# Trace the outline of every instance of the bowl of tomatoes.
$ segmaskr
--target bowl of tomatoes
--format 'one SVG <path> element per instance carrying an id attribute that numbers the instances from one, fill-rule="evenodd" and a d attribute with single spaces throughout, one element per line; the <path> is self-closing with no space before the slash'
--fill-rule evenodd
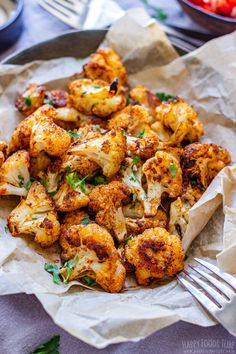
<path id="1" fill-rule="evenodd" d="M 177 0 L 181 6 L 184 11 L 197 23 L 214 33 L 220 35 L 230 33 L 236 29 L 236 0 Z"/>

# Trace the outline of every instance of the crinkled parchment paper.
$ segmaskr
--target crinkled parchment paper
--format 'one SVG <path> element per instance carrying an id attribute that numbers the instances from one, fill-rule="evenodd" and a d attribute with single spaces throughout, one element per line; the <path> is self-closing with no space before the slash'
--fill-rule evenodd
<path id="1" fill-rule="evenodd" d="M 12 238 L 5 229 L 7 215 L 17 202 L 10 198 L 0 200 L 0 294 L 10 294 L 19 292 L 34 293 L 41 302 L 45 309 L 57 324 L 73 335 L 98 348 L 102 348 L 112 343 L 124 342 L 130 340 L 136 341 L 158 330 L 179 320 L 209 326 L 214 323 L 188 293 L 181 288 L 175 280 L 158 286 L 132 289 L 118 294 L 109 294 L 99 290 L 87 290 L 78 285 L 70 286 L 53 284 L 51 276 L 43 268 L 45 260 L 58 261 L 59 257 L 55 246 L 48 250 L 40 250 L 33 244 L 21 238 Z M 182 96 L 195 107 L 205 126 L 205 141 L 212 141 L 228 148 L 234 160 L 236 145 L 236 33 L 214 40 L 195 52 L 179 58 L 165 36 L 154 22 L 142 10 L 133 10 L 128 13 L 113 26 L 107 35 L 107 44 L 111 46 L 121 55 L 129 73 L 129 85 L 144 84 L 155 92 L 164 91 Z M 189 261 L 193 255 L 209 259 L 213 262 L 217 256 L 218 265 L 232 273 L 236 273 L 236 167 L 232 166 L 224 169 L 215 179 L 199 201 L 190 211 L 190 222 L 183 240 L 184 248 L 189 251 Z M 8 139 L 20 118 L 14 108 L 15 97 L 31 82 L 45 84 L 50 88 L 63 87 L 81 70 L 84 60 L 73 58 L 63 58 L 44 62 L 36 62 L 21 66 L 0 65 L 0 139 Z"/>

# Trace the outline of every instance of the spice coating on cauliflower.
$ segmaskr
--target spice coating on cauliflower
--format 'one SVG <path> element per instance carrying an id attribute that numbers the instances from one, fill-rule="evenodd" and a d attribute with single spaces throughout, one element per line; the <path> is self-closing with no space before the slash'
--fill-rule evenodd
<path id="1" fill-rule="evenodd" d="M 99 117 L 107 117 L 113 113 L 125 107 L 126 101 L 125 97 L 120 91 L 116 83 L 114 91 L 111 83 L 110 87 L 107 82 L 100 80 L 81 79 L 71 82 L 69 85 L 70 97 L 69 95 L 70 104 L 79 111 L 85 114 L 90 115 L 96 115 Z"/>
<path id="2" fill-rule="evenodd" d="M 3 164 L 0 169 L 0 195 L 12 195 L 25 196 L 27 195 L 27 191 L 26 187 L 27 183 L 30 179 L 29 171 L 30 161 L 30 157 L 28 152 L 24 150 L 20 150 L 15 153 L 9 157 Z"/>
<path id="3" fill-rule="evenodd" d="M 156 119 L 167 128 L 171 129 L 173 133 L 170 138 L 169 143 L 178 145 L 185 141 L 193 142 L 198 141 L 203 134 L 203 126 L 196 113 L 190 105 L 182 99 L 177 99 L 166 102 L 162 102 L 162 104 L 156 108 Z"/>
<path id="4" fill-rule="evenodd" d="M 152 157 L 155 153 L 157 150 L 159 145 L 159 141 L 158 137 L 156 133 L 151 130 L 147 132 L 147 131 L 142 134 L 143 138 L 138 138 L 127 136 L 127 155 L 130 156 L 138 156 L 142 159 L 148 159 Z"/>
<path id="5" fill-rule="evenodd" d="M 171 198 L 177 197 L 181 194 L 182 190 L 182 173 L 180 165 L 178 160 L 172 155 L 162 151 L 158 151 L 155 155 L 155 157 L 151 158 L 144 163 L 142 170 L 147 180 L 147 197 L 144 202 L 145 214 L 147 216 L 154 216 L 161 202 L 161 198 L 163 193 L 167 193 Z"/>
<path id="6" fill-rule="evenodd" d="M 33 182 L 26 198 L 27 199 L 22 199 L 18 206 L 9 214 L 8 219 L 8 226 L 10 231 L 13 236 L 25 235 L 34 236 L 34 241 L 39 244 L 43 247 L 48 247 L 52 245 L 59 237 L 60 231 L 60 225 L 57 218 L 57 214 L 54 208 L 53 203 L 51 199 L 48 195 L 44 187 L 38 182 Z"/>
<path id="7" fill-rule="evenodd" d="M 137 235 L 144 232 L 147 229 L 158 227 L 166 228 L 167 226 L 167 216 L 165 211 L 161 209 L 158 209 L 156 215 L 153 217 L 131 218 L 129 217 L 125 218 L 126 222 L 127 232 L 128 235 L 132 234 L 133 235 Z"/>
<path id="8" fill-rule="evenodd" d="M 145 87 L 141 85 L 138 85 L 131 90 L 129 94 L 132 100 L 136 102 L 137 101 L 138 102 L 147 109 L 151 117 L 155 118 L 156 112 L 156 107 L 160 105 L 161 103 L 161 101 L 151 92 Z"/>
<path id="9" fill-rule="evenodd" d="M 16 103 L 15 104 L 16 108 L 26 116 L 28 116 L 31 114 L 41 106 L 44 104 L 45 92 L 45 87 L 34 84 L 30 84 L 24 92 L 16 99 Z"/>
<path id="10" fill-rule="evenodd" d="M 108 82 L 109 84 L 116 78 L 118 78 L 120 85 L 125 85 L 127 81 L 127 76 L 125 67 L 123 66 L 119 57 L 112 49 L 108 48 L 101 48 L 91 55 L 90 54 L 90 59 L 88 63 L 84 65 L 83 69 L 86 77 L 93 80 L 98 79 Z"/>
<path id="11" fill-rule="evenodd" d="M 8 144 L 4 141 L 0 141 L 0 167 L 2 166 L 3 162 L 7 159 L 8 155 Z"/>
<path id="12" fill-rule="evenodd" d="M 106 185 L 99 186 L 95 187 L 89 195 L 90 202 L 89 203 L 89 208 L 92 212 L 96 214 L 96 221 L 99 225 L 104 226 L 107 230 L 111 232 L 116 236 L 119 241 L 123 240 L 127 232 L 126 231 L 125 219 L 122 210 L 122 205 L 129 201 L 130 191 L 124 183 L 118 181 L 114 181 Z"/>
<path id="13" fill-rule="evenodd" d="M 103 174 L 107 177 L 111 177 L 117 173 L 120 167 L 121 163 L 125 156 L 126 150 L 126 139 L 123 135 L 120 130 L 112 130 L 99 138 L 93 139 L 80 143 L 80 141 L 73 142 L 68 152 L 68 154 L 76 155 L 80 156 L 84 156 L 93 161 L 97 163 L 103 170 Z"/>
<path id="14" fill-rule="evenodd" d="M 72 225 L 63 229 L 63 231 L 60 237 L 60 244 L 62 248 L 62 259 L 67 260 L 76 257 L 78 260 L 72 269 L 69 277 L 69 281 L 78 280 L 86 276 L 93 278 L 102 288 L 109 292 L 115 293 L 119 292 L 123 289 L 126 274 L 125 269 L 120 260 L 111 235 L 103 228 L 95 224 L 90 224 L 86 225 Z"/>
<path id="15" fill-rule="evenodd" d="M 154 278 L 160 279 L 172 276 L 184 269 L 184 255 L 181 243 L 179 237 L 168 233 L 164 228 L 155 228 L 149 229 L 128 241 L 125 250 L 126 257 L 129 263 L 134 265 L 136 270 L 135 273 L 137 281 L 139 285 L 148 285 Z"/>

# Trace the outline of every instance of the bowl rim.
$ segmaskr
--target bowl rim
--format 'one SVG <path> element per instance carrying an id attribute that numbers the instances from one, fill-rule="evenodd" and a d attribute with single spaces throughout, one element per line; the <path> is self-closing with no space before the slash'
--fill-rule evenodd
<path id="1" fill-rule="evenodd" d="M 21 14 L 22 10 L 23 10 L 24 0 L 16 0 L 15 3 L 16 7 L 14 12 L 13 12 L 12 16 L 10 16 L 8 20 L 1 26 L 0 27 L 0 31 L 1 31 L 7 28 L 12 25 L 15 21 Z"/>
<path id="2" fill-rule="evenodd" d="M 235 24 L 236 26 L 236 19 L 234 19 L 222 16 L 214 13 L 208 12 L 203 9 L 199 6 L 192 3 L 188 0 L 178 0 L 178 2 L 183 3 L 187 6 L 201 13 L 207 17 L 210 17 L 218 20 L 224 22 L 231 24 Z"/>

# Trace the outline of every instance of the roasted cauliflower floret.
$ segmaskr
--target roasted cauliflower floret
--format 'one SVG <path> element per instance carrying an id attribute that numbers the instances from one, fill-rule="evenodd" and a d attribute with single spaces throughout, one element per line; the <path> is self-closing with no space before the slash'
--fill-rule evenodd
<path id="1" fill-rule="evenodd" d="M 122 208 L 123 214 L 125 217 L 126 218 L 131 218 L 133 219 L 140 218 L 144 217 L 144 208 L 143 203 L 135 200 L 135 204 L 134 202 L 132 202 L 129 204 L 123 206 Z M 133 196 L 135 194 L 132 194 L 132 198 Z"/>
<path id="2" fill-rule="evenodd" d="M 178 197 L 182 191 L 182 173 L 179 162 L 174 156 L 165 152 L 158 151 L 153 158 L 151 158 L 144 163 L 142 170 L 147 180 L 147 196 L 144 201 L 145 215 L 148 216 L 154 216 L 161 202 L 162 193 L 166 193 L 172 198 Z"/>
<path id="3" fill-rule="evenodd" d="M 26 198 L 27 199 L 22 199 L 18 206 L 9 214 L 8 219 L 8 226 L 12 236 L 25 235 L 29 235 L 34 236 L 34 240 L 38 243 L 43 247 L 48 247 L 52 245 L 59 237 L 60 231 L 60 225 L 57 218 L 57 214 L 54 208 L 53 203 L 51 199 L 48 195 L 44 187 L 38 182 L 33 182 Z"/>
<path id="4" fill-rule="evenodd" d="M 183 202 L 180 197 L 178 199 L 171 203 L 170 210 L 169 231 L 172 234 L 179 235 L 181 239 L 182 239 L 186 231 L 188 223 L 189 217 L 189 211 L 190 205 L 188 208 L 186 204 L 183 203 Z"/>
<path id="5" fill-rule="evenodd" d="M 86 157 L 88 159 L 93 161 L 103 169 L 103 173 L 106 177 L 110 177 L 116 174 L 120 167 L 121 163 L 125 156 L 126 150 L 126 137 L 122 134 L 120 130 L 112 130 L 99 138 L 93 139 L 83 142 L 77 141 L 73 143 L 68 151 L 68 154 L 82 156 Z"/>
<path id="6" fill-rule="evenodd" d="M 171 129 L 172 133 L 169 143 L 178 145 L 184 141 L 193 142 L 198 141 L 203 134 L 203 126 L 196 113 L 190 105 L 182 99 L 178 99 L 166 102 L 162 102 L 162 104 L 156 108 L 156 119 L 167 128 Z"/>
<path id="7" fill-rule="evenodd" d="M 128 241 L 126 246 L 125 253 L 127 259 L 129 263 L 134 265 L 136 270 L 135 274 L 139 285 L 148 285 L 154 278 L 160 279 L 172 276 L 184 269 L 184 255 L 181 243 L 179 237 L 168 233 L 165 229 L 158 227 L 146 230 L 141 234 Z"/>
<path id="8" fill-rule="evenodd" d="M 30 160 L 29 153 L 24 150 L 20 150 L 9 157 L 3 164 L 0 169 L 0 195 L 10 195 L 27 196 L 27 191 L 26 186 L 30 179 L 29 170 Z"/>
<path id="9" fill-rule="evenodd" d="M 74 211 L 68 212 L 64 214 L 62 220 L 62 224 L 67 224 L 74 225 L 85 224 L 90 223 L 89 215 L 88 214 L 85 210 L 80 209 Z"/>
<path id="10" fill-rule="evenodd" d="M 181 166 L 183 170 L 184 182 L 188 184 L 189 181 L 193 186 L 195 185 L 204 187 L 206 189 L 210 183 L 218 173 L 222 169 L 231 162 L 231 158 L 229 152 L 221 147 L 214 144 L 207 144 L 194 143 L 196 144 L 191 144 L 185 147 L 183 152 L 181 156 Z"/>
<path id="11" fill-rule="evenodd" d="M 53 120 L 47 117 L 42 117 L 33 125 L 30 137 L 30 147 L 29 152 L 32 157 L 36 157 L 43 151 L 47 153 L 48 155 L 56 157 L 62 156 L 69 147 L 71 142 L 71 138 L 69 134 L 63 129 L 54 123 Z"/>
<path id="12" fill-rule="evenodd" d="M 158 107 L 161 103 L 161 101 L 151 92 L 145 87 L 141 85 L 138 85 L 131 90 L 129 94 L 131 98 L 134 102 L 138 102 L 147 109 L 152 119 L 155 118 L 156 112 L 155 112 L 157 105 Z"/>
<path id="13" fill-rule="evenodd" d="M 63 107 L 65 107 L 67 103 L 68 94 L 66 91 L 59 89 L 55 89 L 57 90 L 47 91 L 46 90 L 44 102 L 45 104 L 49 104 L 56 108 Z"/>
<path id="14" fill-rule="evenodd" d="M 36 179 L 37 178 L 41 176 L 47 169 L 51 162 L 51 160 L 48 155 L 44 152 L 43 151 L 36 157 L 31 157 L 30 162 L 30 176 Z"/>
<path id="15" fill-rule="evenodd" d="M 8 144 L 6 142 L 2 141 L 0 141 L 0 167 L 1 167 L 3 163 L 6 159 L 8 156 Z"/>
<path id="16" fill-rule="evenodd" d="M 34 84 L 30 84 L 24 92 L 16 99 L 16 103 L 15 104 L 16 108 L 26 116 L 28 116 L 31 114 L 41 106 L 44 104 L 45 92 L 45 87 Z"/>
<path id="17" fill-rule="evenodd" d="M 81 79 L 72 82 L 69 86 L 70 96 L 69 95 L 70 104 L 81 112 L 88 115 L 96 115 L 100 117 L 107 117 L 113 113 L 125 107 L 126 101 L 124 94 L 119 91 L 118 85 L 118 81 L 113 81 L 109 87 L 107 82 L 100 80 Z"/>
<path id="18" fill-rule="evenodd" d="M 126 218 L 125 221 L 126 219 L 127 234 L 137 235 L 142 233 L 147 229 L 158 227 L 166 228 L 167 226 L 167 216 L 165 212 L 161 209 L 159 208 L 155 216 L 147 218 L 145 217 L 133 219 L 134 218 Z"/>
<path id="19" fill-rule="evenodd" d="M 122 210 L 122 205 L 128 202 L 130 194 L 129 190 L 125 184 L 121 182 L 117 181 L 113 181 L 106 185 L 99 186 L 95 187 L 89 195 L 90 202 L 89 203 L 89 209 L 97 215 L 95 219 L 98 224 L 107 228 L 107 230 L 116 236 L 119 241 L 123 240 L 126 234 L 126 230 L 125 219 Z"/>
<path id="20" fill-rule="evenodd" d="M 120 128 L 126 130 L 127 133 L 133 136 L 137 136 L 137 137 L 143 134 L 148 130 L 149 131 L 150 130 L 149 123 L 149 116 L 148 112 L 144 107 L 137 105 L 130 105 L 123 109 L 123 110 L 116 113 L 112 115 L 112 116 L 108 123 L 108 128 L 111 129 L 116 128 Z"/>
<path id="21" fill-rule="evenodd" d="M 80 125 L 81 120 L 81 116 L 82 114 L 72 107 L 60 107 L 56 109 L 56 118 L 54 119 L 54 123 L 55 123 L 61 127 L 68 130 L 78 128 Z"/>
<path id="22" fill-rule="evenodd" d="M 33 126 L 37 123 L 36 122 L 42 118 L 40 117 L 46 117 L 54 119 L 56 116 L 56 111 L 52 106 L 48 105 L 44 105 L 36 110 L 35 112 L 28 117 L 21 121 L 15 129 L 11 137 L 9 145 L 9 152 L 11 153 L 16 151 L 20 149 L 28 149 L 30 144 L 30 138 Z"/>
<path id="23" fill-rule="evenodd" d="M 150 130 L 141 138 L 131 137 L 132 136 L 127 136 L 127 155 L 130 156 L 138 156 L 142 159 L 148 159 L 152 157 L 158 149 L 159 141 L 158 137 L 156 133 Z"/>
<path id="24" fill-rule="evenodd" d="M 91 55 L 88 63 L 84 65 L 84 73 L 86 77 L 93 80 L 98 79 L 106 81 L 110 84 L 115 78 L 118 78 L 120 85 L 125 85 L 127 81 L 127 76 L 125 67 L 123 66 L 119 57 L 112 49 L 108 48 L 101 48 Z"/>
<path id="25" fill-rule="evenodd" d="M 81 280 L 84 276 L 88 276 L 95 280 L 104 290 L 114 293 L 121 291 L 124 285 L 125 278 L 126 274 L 125 269 L 120 260 L 111 235 L 103 228 L 95 224 L 90 224 L 86 225 L 75 225 L 64 227 L 60 239 L 60 243 L 62 250 L 62 260 L 68 260 L 72 258 L 76 259 L 75 265 L 71 270 L 68 281 L 77 280 Z M 61 273 L 67 276 L 66 270 L 61 269 Z"/>
<path id="26" fill-rule="evenodd" d="M 88 197 L 85 193 L 86 193 L 86 187 L 84 186 L 82 187 L 78 178 L 78 176 L 76 173 L 72 173 L 68 175 L 67 175 L 60 185 L 59 189 L 55 195 L 53 197 L 55 204 L 56 209 L 63 212 L 72 211 L 87 206 L 89 202 L 89 198 Z"/>
<path id="27" fill-rule="evenodd" d="M 152 131 L 156 132 L 156 133 L 158 137 L 161 142 L 166 142 L 170 141 L 172 135 L 172 131 L 164 126 L 161 122 L 157 121 L 155 121 L 151 126 Z"/>

